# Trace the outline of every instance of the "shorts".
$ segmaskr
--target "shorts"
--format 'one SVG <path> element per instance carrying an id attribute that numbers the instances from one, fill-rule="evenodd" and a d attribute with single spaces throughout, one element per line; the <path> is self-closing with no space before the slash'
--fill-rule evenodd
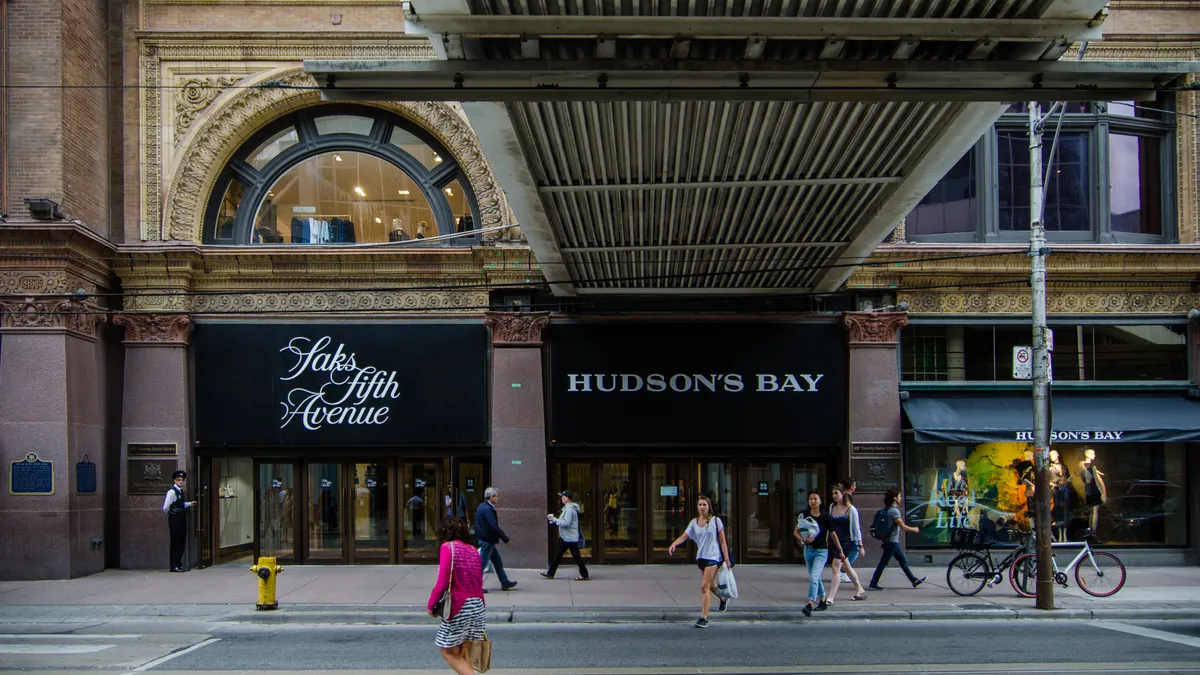
<path id="1" fill-rule="evenodd" d="M 702 571 L 709 567 L 718 566 L 720 563 L 714 560 L 698 558 L 696 562 L 698 567 Z"/>
<path id="2" fill-rule="evenodd" d="M 848 550 L 846 556 L 848 562 L 852 565 L 858 559 L 859 555 L 858 543 L 853 543 L 847 547 Z"/>

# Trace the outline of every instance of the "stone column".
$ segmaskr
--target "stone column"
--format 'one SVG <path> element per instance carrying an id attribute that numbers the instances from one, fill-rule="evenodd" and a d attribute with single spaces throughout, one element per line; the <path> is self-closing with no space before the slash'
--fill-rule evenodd
<path id="1" fill-rule="evenodd" d="M 3 353 L 0 362 L 0 467 L 5 485 L 0 494 L 0 579 L 66 579 L 103 571 L 104 497 L 104 424 L 97 325 L 105 319 L 102 309 L 93 304 L 54 297 L 31 296 L 18 300 L 0 302 L 0 330 L 3 334 Z M 52 494 L 10 495 L 10 465 L 32 454 L 52 465 Z M 76 489 L 76 465 L 86 458 L 97 470 L 96 491 L 80 495 Z"/>
<path id="2" fill-rule="evenodd" d="M 485 320 L 491 330 L 493 353 L 491 424 L 492 485 L 501 492 L 500 518 L 501 526 L 512 540 L 510 545 L 500 547 L 506 566 L 514 568 L 542 568 L 547 564 L 548 532 L 545 522 L 548 489 L 543 384 L 542 334 L 549 316 L 543 313 L 489 313 Z"/>
<path id="3" fill-rule="evenodd" d="M 867 531 L 874 513 L 882 506 L 883 489 L 873 488 L 866 484 L 894 478 L 903 486 L 902 458 L 899 453 L 889 456 L 878 453 L 854 453 L 855 443 L 899 443 L 901 439 L 901 415 L 899 395 L 898 330 L 908 324 L 907 314 L 902 312 L 855 312 L 845 314 L 844 323 L 849 331 L 849 446 L 845 459 L 860 487 L 853 497 L 859 510 L 866 547 L 866 559 L 857 564 L 864 585 L 868 584 L 870 573 L 880 556 L 880 548 Z"/>
<path id="4" fill-rule="evenodd" d="M 199 476 L 193 476 L 190 424 L 188 350 L 191 323 L 187 314 L 126 314 L 114 315 L 114 323 L 125 327 L 125 364 L 121 442 L 120 511 L 121 528 L 120 565 L 123 569 L 168 569 L 169 535 L 166 517 L 161 510 L 166 488 L 156 494 L 131 494 L 130 471 L 137 482 L 160 480 L 169 484 L 171 472 L 178 468 L 190 472 L 184 492 L 189 500 L 194 499 Z M 177 456 L 129 461 L 128 449 L 129 443 L 175 444 Z M 195 565 L 197 542 L 190 528 L 185 565 Z M 188 522 L 191 529 L 195 526 L 194 513 Z M 148 471 L 155 476 L 142 475 Z"/>

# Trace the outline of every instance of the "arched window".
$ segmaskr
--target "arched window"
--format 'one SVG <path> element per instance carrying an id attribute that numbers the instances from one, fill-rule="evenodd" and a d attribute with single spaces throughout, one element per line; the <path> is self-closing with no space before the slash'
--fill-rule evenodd
<path id="1" fill-rule="evenodd" d="M 234 245 L 274 244 L 325 245 L 409 241 L 473 230 L 478 221 L 476 200 L 464 173 L 447 151 L 423 130 L 401 118 L 379 110 L 339 106 L 322 106 L 296 112 L 268 126 L 241 146 L 220 175 L 206 210 L 204 243 Z M 478 242 L 478 236 L 442 240 L 448 245 L 466 245 Z"/>

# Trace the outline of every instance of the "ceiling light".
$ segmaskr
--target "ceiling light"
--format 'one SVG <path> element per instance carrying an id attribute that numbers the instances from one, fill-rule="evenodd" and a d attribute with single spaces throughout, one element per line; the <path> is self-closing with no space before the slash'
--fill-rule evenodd
<path id="1" fill-rule="evenodd" d="M 443 161 L 441 157 L 436 153 L 434 153 L 434 158 L 433 158 L 436 163 L 439 163 Z"/>
<path id="2" fill-rule="evenodd" d="M 382 219 L 378 217 L 375 217 L 374 219 L 375 223 L 380 224 L 382 223 Z"/>
<path id="3" fill-rule="evenodd" d="M 445 191 L 445 194 L 449 196 L 453 196 L 453 192 L 451 187 L 446 187 L 444 191 Z"/>
<path id="4" fill-rule="evenodd" d="M 335 161 L 339 162 L 343 161 L 342 157 L 340 155 L 336 154 L 334 154 L 334 157 Z"/>
<path id="5" fill-rule="evenodd" d="M 359 186 L 355 186 L 353 189 L 355 193 L 357 193 L 360 197 L 364 197 L 366 196 L 364 190 Z"/>
<path id="6" fill-rule="evenodd" d="M 398 190 L 398 194 L 404 196 L 409 195 L 410 191 L 406 189 L 400 189 L 402 190 Z"/>

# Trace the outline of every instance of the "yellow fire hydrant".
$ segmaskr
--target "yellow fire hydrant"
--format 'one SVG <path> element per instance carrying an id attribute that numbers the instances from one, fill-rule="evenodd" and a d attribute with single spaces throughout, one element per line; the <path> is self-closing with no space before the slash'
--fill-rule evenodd
<path id="1" fill-rule="evenodd" d="M 250 568 L 259 579 L 258 588 L 258 600 L 256 606 L 258 610 L 273 610 L 278 608 L 278 602 L 276 598 L 276 576 L 284 570 L 276 564 L 276 558 L 264 556 L 259 558 L 258 564 Z"/>

